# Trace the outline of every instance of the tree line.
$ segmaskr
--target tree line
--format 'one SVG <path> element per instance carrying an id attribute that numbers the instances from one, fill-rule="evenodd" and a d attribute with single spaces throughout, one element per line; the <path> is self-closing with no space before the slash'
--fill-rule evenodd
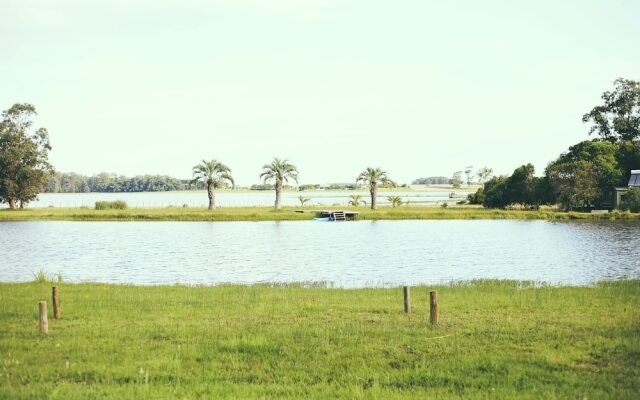
<path id="1" fill-rule="evenodd" d="M 629 181 L 631 170 L 640 169 L 640 83 L 624 79 L 617 79 L 614 84 L 614 90 L 604 92 L 602 96 L 603 104 L 595 107 L 583 116 L 583 122 L 592 124 L 588 133 L 598 136 L 591 140 L 586 140 L 572 146 L 547 165 L 544 176 L 536 177 L 533 165 L 528 164 L 517 167 L 511 175 L 494 177 L 475 193 L 467 197 L 471 204 L 481 204 L 488 208 L 505 208 L 516 204 L 534 208 L 544 205 L 558 204 L 566 210 L 602 208 L 612 208 L 616 186 L 625 187 Z M 629 200 L 636 197 L 638 189 L 633 189 L 626 196 Z"/>
<path id="2" fill-rule="evenodd" d="M 50 177 L 48 182 L 44 186 L 41 192 L 50 193 L 78 193 L 101 192 L 109 193 L 124 192 L 152 192 L 194 190 L 206 190 L 206 185 L 200 181 L 194 182 L 188 179 L 180 179 L 165 175 L 139 175 L 131 177 L 105 172 L 91 176 L 87 176 L 72 172 L 55 172 Z M 299 191 L 324 189 L 333 190 L 350 190 L 363 189 L 362 185 L 351 183 L 333 183 L 324 185 L 319 184 L 287 185 L 282 186 L 284 190 L 301 190 Z M 275 184 L 266 184 L 262 183 L 244 187 L 250 190 L 262 191 L 275 190 Z M 408 187 L 404 183 L 401 187 Z M 230 184 L 225 185 L 230 188 Z"/>
<path id="3" fill-rule="evenodd" d="M 449 184 L 456 188 L 460 188 L 465 183 L 469 186 L 476 183 L 483 184 L 491 177 L 493 170 L 488 167 L 483 167 L 474 172 L 473 166 L 467 166 L 462 172 L 462 170 L 454 172 L 451 178 L 443 176 L 436 176 L 416 179 L 412 181 L 412 184 L 417 185 L 444 185 Z"/>
<path id="4" fill-rule="evenodd" d="M 165 175 L 140 175 L 132 177 L 128 177 L 111 173 L 102 173 L 92 176 L 86 176 L 72 172 L 68 173 L 57 172 L 52 174 L 49 180 L 43 187 L 43 192 L 54 193 L 76 193 L 99 192 L 147 192 L 174 191 L 194 189 L 204 189 L 205 185 L 201 183 L 195 183 L 190 185 L 190 180 L 179 179 Z"/>

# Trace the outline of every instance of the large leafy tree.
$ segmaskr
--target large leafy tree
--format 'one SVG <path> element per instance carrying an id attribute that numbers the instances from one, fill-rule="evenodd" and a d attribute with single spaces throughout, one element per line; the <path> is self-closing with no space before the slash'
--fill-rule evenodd
<path id="1" fill-rule="evenodd" d="M 640 188 L 635 188 L 630 190 L 625 194 L 623 195 L 622 200 L 621 208 L 624 210 L 628 210 L 632 212 L 640 212 Z"/>
<path id="2" fill-rule="evenodd" d="M 634 141 L 624 141 L 619 143 L 616 158 L 622 172 L 622 177 L 620 181 L 612 184 L 624 186 L 629 182 L 631 170 L 635 170 L 640 169 L 640 140 Z"/>
<path id="3" fill-rule="evenodd" d="M 214 190 L 223 186 L 227 183 L 233 185 L 234 183 L 230 168 L 224 164 L 216 160 L 207 161 L 203 159 L 201 162 L 193 167 L 193 179 L 191 180 L 191 184 L 195 184 L 198 182 L 202 182 L 206 184 L 208 193 L 209 203 L 208 209 L 212 211 L 215 206 L 215 192 Z"/>
<path id="4" fill-rule="evenodd" d="M 602 140 L 613 142 L 621 140 L 626 141 L 634 140 L 640 138 L 640 83 L 635 81 L 619 78 L 614 83 L 614 90 L 604 92 L 601 97 L 604 104 L 595 107 L 582 118 L 583 122 L 593 122 L 589 134 L 598 134 Z"/>
<path id="5" fill-rule="evenodd" d="M 378 184 L 380 183 L 386 186 L 396 187 L 396 184 L 388 177 L 387 172 L 379 168 L 368 167 L 363 171 L 359 175 L 356 180 L 356 183 L 361 182 L 368 185 L 370 189 L 371 201 L 371 209 L 373 210 L 377 209 L 377 194 Z"/>
<path id="6" fill-rule="evenodd" d="M 508 198 L 507 189 L 507 182 L 508 178 L 505 176 L 495 176 L 485 183 L 483 194 L 483 206 L 489 208 L 504 208 L 510 203 Z"/>
<path id="7" fill-rule="evenodd" d="M 490 208 L 504 208 L 513 204 L 517 204 L 538 209 L 541 204 L 552 204 L 555 200 L 549 187 L 548 178 L 535 176 L 535 168 L 531 163 L 521 166 L 515 169 L 511 176 L 505 177 L 506 176 L 495 177 L 486 182 L 484 189 L 480 188 L 476 194 L 468 197 L 471 202 L 478 202 L 481 200 L 484 206 Z"/>
<path id="8" fill-rule="evenodd" d="M 275 181 L 275 191 L 276 193 L 275 206 L 276 210 L 281 208 L 281 193 L 283 188 L 283 184 L 290 179 L 294 180 L 297 184 L 298 180 L 298 171 L 296 167 L 285 159 L 274 158 L 270 164 L 265 164 L 263 167 L 263 172 L 259 175 L 265 184 L 272 181 Z"/>
<path id="9" fill-rule="evenodd" d="M 612 202 L 614 186 L 623 184 L 624 173 L 618 162 L 619 143 L 592 141 L 584 141 L 570 147 L 568 151 L 562 154 L 554 161 L 548 165 L 546 172 L 550 185 L 561 204 L 567 209 L 579 207 L 606 207 Z"/>
<path id="10" fill-rule="evenodd" d="M 35 199 L 54 171 L 48 160 L 48 153 L 51 149 L 48 134 L 45 128 L 34 129 L 31 118 L 37 114 L 34 106 L 26 103 L 18 104 L 13 105 L 10 109 L 3 111 L 0 123 L 0 203 L 7 202 L 11 209 L 16 209 L 18 205 L 23 206 L 30 201 Z"/>
<path id="11" fill-rule="evenodd" d="M 530 164 L 523 165 L 515 169 L 512 174 L 507 180 L 508 198 L 510 203 L 533 205 L 536 203 L 534 198 L 535 194 L 536 178 L 534 175 L 535 171 L 534 165 Z"/>
<path id="12" fill-rule="evenodd" d="M 550 183 L 560 204 L 566 209 L 570 210 L 577 207 L 584 208 L 589 208 L 597 205 L 602 196 L 601 188 L 598 186 L 596 166 L 593 162 L 584 160 L 580 160 L 562 164 L 553 164 L 548 167 L 546 172 Z"/>

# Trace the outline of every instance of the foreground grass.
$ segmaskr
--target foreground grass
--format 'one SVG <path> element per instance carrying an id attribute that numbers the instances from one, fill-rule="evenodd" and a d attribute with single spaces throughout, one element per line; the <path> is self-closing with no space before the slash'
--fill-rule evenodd
<path id="1" fill-rule="evenodd" d="M 209 212 L 206 208 L 184 208 L 180 207 L 152 208 L 136 208 L 124 210 L 97 210 L 86 208 L 37 208 L 12 211 L 7 209 L 0 210 L 0 221 L 52 220 L 93 221 L 116 221 L 121 220 L 130 221 L 141 220 L 170 221 L 268 221 L 291 220 L 311 220 L 314 215 L 311 211 L 320 207 L 286 207 L 281 210 L 275 210 L 271 207 L 237 207 L 219 208 Z M 395 208 L 384 206 L 375 211 L 365 207 L 322 207 L 322 209 L 338 209 L 360 212 L 360 219 L 369 220 L 432 219 L 506 219 L 529 220 L 533 219 L 566 220 L 584 219 L 589 220 L 633 220 L 640 221 L 640 213 L 616 212 L 605 214 L 596 214 L 573 212 L 501 210 L 466 207 L 401 207 Z M 304 209 L 305 213 L 295 212 Z"/>
<path id="2" fill-rule="evenodd" d="M 403 315 L 400 289 L 372 289 L 350 290 L 320 288 L 249 286 L 186 287 L 182 286 L 144 287 L 91 284 L 60 284 L 62 320 L 51 320 L 48 336 L 38 334 L 37 301 L 50 298 L 50 284 L 0 284 L 0 398 L 85 398 L 398 398 L 543 398 L 630 399 L 640 397 L 640 281 L 623 281 L 588 287 L 533 288 L 521 282 L 483 281 L 468 284 L 438 287 L 441 325 L 433 327 L 428 324 L 427 287 L 413 288 L 414 316 Z"/>

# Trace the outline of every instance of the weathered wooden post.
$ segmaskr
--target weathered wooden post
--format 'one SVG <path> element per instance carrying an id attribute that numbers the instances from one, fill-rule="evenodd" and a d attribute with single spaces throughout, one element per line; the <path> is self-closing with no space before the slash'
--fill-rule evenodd
<path id="1" fill-rule="evenodd" d="M 39 307 L 39 314 L 40 332 L 43 334 L 47 334 L 48 330 L 47 310 L 47 306 L 46 301 L 41 301 L 38 303 Z"/>
<path id="2" fill-rule="evenodd" d="M 438 322 L 438 314 L 437 295 L 437 291 L 430 291 L 430 323 L 433 324 L 437 324 Z"/>
<path id="3" fill-rule="evenodd" d="M 56 320 L 60 319 L 60 309 L 59 296 L 58 287 L 52 287 L 52 300 L 54 315 L 54 319 L 57 319 Z"/>
<path id="4" fill-rule="evenodd" d="M 407 314 L 411 314 L 411 308 L 410 291 L 410 287 L 408 286 L 403 286 L 404 304 L 404 312 Z"/>

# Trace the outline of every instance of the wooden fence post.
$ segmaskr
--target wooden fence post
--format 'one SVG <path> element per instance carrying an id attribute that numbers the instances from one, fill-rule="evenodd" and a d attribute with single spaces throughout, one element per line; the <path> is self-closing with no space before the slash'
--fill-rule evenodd
<path id="1" fill-rule="evenodd" d="M 43 334 L 47 334 L 48 330 L 47 310 L 47 306 L 46 301 L 41 301 L 38 303 L 39 309 L 39 314 L 40 332 Z"/>
<path id="2" fill-rule="evenodd" d="M 404 312 L 407 314 L 411 314 L 411 308 L 410 291 L 410 287 L 408 286 L 403 286 L 404 304 Z"/>
<path id="3" fill-rule="evenodd" d="M 52 300 L 54 315 L 54 319 L 57 319 L 56 320 L 60 319 L 60 309 L 59 296 L 58 287 L 52 287 Z"/>
<path id="4" fill-rule="evenodd" d="M 437 295 L 437 291 L 430 291 L 430 323 L 433 324 L 437 324 L 438 322 L 438 314 Z"/>

